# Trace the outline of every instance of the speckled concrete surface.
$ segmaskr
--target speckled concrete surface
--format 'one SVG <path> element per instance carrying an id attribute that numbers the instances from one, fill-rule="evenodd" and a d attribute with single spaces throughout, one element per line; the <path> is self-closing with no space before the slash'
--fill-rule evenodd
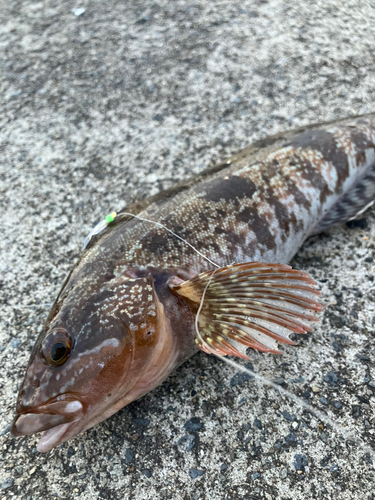
<path id="1" fill-rule="evenodd" d="M 32 344 L 67 273 L 79 255 L 83 236 L 106 213 L 184 179 L 258 138 L 302 124 L 374 111 L 375 81 L 375 3 L 331 0 L 320 2 L 265 0 L 236 2 L 228 0 L 103 2 L 99 1 L 0 1 L 0 48 L 1 239 L 0 243 L 1 357 L 1 445 L 0 498 L 39 499 L 285 499 L 373 499 L 375 454 L 368 454 L 364 445 L 374 446 L 375 347 L 374 342 L 375 306 L 374 264 L 375 210 L 368 211 L 360 221 L 327 232 L 306 243 L 293 264 L 311 273 L 319 282 L 325 298 L 330 302 L 315 333 L 299 340 L 299 347 L 285 347 L 283 357 L 253 354 L 253 367 L 304 398 L 362 439 L 363 444 L 352 444 L 289 401 L 203 353 L 194 357 L 157 389 L 102 424 L 45 455 L 36 453 L 37 437 L 14 439 L 8 432 L 17 393 Z"/>

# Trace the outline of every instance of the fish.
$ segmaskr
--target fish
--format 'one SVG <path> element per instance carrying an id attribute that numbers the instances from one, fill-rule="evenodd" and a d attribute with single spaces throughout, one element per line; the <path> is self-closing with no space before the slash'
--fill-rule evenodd
<path id="1" fill-rule="evenodd" d="M 288 263 L 307 238 L 357 216 L 369 207 L 375 200 L 375 113 L 338 121 L 304 127 L 260 140 L 212 168 L 170 189 L 110 214 L 92 230 L 86 239 L 83 253 L 67 278 L 34 345 L 18 397 L 11 432 L 15 437 L 43 432 L 37 447 L 39 452 L 46 452 L 106 419 L 131 402 L 143 396 L 163 382 L 173 370 L 200 350 L 223 357 L 232 356 L 248 359 L 248 348 L 278 355 L 280 343 L 295 344 L 289 335 L 309 332 L 322 307 L 314 281 L 305 273 L 291 268 Z"/>

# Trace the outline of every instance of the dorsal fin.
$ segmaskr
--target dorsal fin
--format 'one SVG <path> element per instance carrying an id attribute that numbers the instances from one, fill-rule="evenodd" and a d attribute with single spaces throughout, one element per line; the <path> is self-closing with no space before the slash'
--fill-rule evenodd
<path id="1" fill-rule="evenodd" d="M 204 296 L 197 323 L 198 327 L 196 342 L 199 348 L 206 352 L 249 358 L 245 352 L 248 347 L 265 352 L 279 353 L 276 341 L 292 344 L 296 344 L 288 338 L 291 333 L 305 333 L 311 330 L 310 322 L 317 320 L 315 314 L 321 311 L 322 305 L 316 300 L 320 293 L 315 287 L 315 283 L 306 273 L 293 269 L 288 265 L 251 262 L 252 263 L 237 264 L 202 273 L 192 279 L 179 284 L 170 284 L 171 290 L 188 301 L 197 311 Z"/>

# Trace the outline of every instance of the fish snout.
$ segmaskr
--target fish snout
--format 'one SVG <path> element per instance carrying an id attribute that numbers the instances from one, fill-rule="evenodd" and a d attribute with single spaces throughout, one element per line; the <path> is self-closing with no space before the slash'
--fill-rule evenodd
<path id="1" fill-rule="evenodd" d="M 18 436 L 31 435 L 35 433 L 48 430 L 62 424 L 66 424 L 80 419 L 83 415 L 83 405 L 79 400 L 56 401 L 39 407 L 31 408 L 17 413 L 12 425 L 11 432 L 14 436 Z"/>

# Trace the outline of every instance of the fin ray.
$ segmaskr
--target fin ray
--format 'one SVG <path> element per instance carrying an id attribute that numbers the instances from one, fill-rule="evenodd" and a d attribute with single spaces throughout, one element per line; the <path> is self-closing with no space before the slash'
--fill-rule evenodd
<path id="1" fill-rule="evenodd" d="M 314 287 L 315 283 L 306 273 L 293 269 L 288 265 L 252 262 L 232 265 L 212 271 L 207 271 L 196 276 L 192 279 L 178 284 L 170 284 L 170 289 L 176 294 L 186 299 L 200 313 L 198 318 L 199 334 L 196 343 L 203 351 L 225 355 L 232 355 L 249 359 L 243 349 L 251 348 L 265 352 L 279 353 L 277 342 L 296 344 L 288 338 L 291 333 L 305 333 L 311 330 L 310 323 L 317 320 L 315 314 L 321 311 L 322 305 L 316 300 L 321 293 Z M 203 305 L 200 302 L 204 295 Z"/>

